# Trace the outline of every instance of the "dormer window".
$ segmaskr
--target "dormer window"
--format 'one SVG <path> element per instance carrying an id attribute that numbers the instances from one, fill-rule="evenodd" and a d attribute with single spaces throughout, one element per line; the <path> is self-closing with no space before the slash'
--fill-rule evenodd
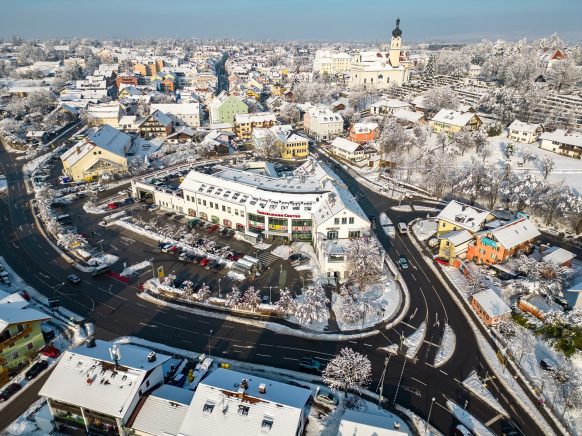
<path id="1" fill-rule="evenodd" d="M 249 410 L 251 409 L 247 406 L 241 405 L 239 405 L 238 410 L 238 414 L 244 416 L 248 416 Z"/>
<path id="2" fill-rule="evenodd" d="M 261 427 L 261 431 L 264 432 L 269 432 L 272 428 L 274 420 L 273 418 L 266 416 L 265 417 L 262 422 Z"/>

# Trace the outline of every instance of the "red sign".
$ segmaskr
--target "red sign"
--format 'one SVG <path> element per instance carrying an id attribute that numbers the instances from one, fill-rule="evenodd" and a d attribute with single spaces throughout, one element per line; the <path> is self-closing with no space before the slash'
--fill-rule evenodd
<path id="1" fill-rule="evenodd" d="M 263 215 L 275 217 L 292 218 L 301 218 L 301 216 L 299 215 L 284 214 L 270 213 L 262 211 L 257 211 L 258 214 Z"/>

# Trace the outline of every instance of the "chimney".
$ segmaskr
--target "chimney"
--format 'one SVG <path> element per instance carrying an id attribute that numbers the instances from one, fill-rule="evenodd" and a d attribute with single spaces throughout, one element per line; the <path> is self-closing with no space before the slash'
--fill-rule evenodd
<path id="1" fill-rule="evenodd" d="M 90 338 L 89 340 L 88 338 L 87 344 L 87 348 L 94 348 L 96 345 L 95 340 L 94 338 Z"/>
<path id="2" fill-rule="evenodd" d="M 240 384 L 240 386 L 238 390 L 238 395 L 241 400 L 243 398 L 245 393 L 248 388 L 248 383 L 247 379 L 243 379 Z"/>
<path id="3" fill-rule="evenodd" d="M 259 393 L 262 394 L 266 394 L 266 384 L 262 383 L 259 386 Z"/>
<path id="4" fill-rule="evenodd" d="M 152 362 L 156 361 L 156 355 L 155 351 L 151 351 L 148 355 L 147 358 L 148 362 Z"/>
<path id="5" fill-rule="evenodd" d="M 77 146 L 76 149 L 77 154 L 80 154 L 81 150 L 81 147 L 79 146 Z"/>

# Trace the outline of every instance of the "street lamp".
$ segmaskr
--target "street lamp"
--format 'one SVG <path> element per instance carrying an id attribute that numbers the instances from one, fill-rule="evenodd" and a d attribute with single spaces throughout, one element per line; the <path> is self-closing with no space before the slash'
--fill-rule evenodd
<path id="1" fill-rule="evenodd" d="M 221 277 L 220 279 L 219 277 L 218 282 L 219 298 L 222 298 L 221 289 Z"/>
<path id="2" fill-rule="evenodd" d="M 208 357 L 210 357 L 211 353 L 211 336 L 213 332 L 212 328 L 209 332 L 208 337 Z"/>
<path id="3" fill-rule="evenodd" d="M 427 424 L 425 434 L 428 434 L 428 428 L 430 424 L 430 418 L 433 406 L 435 401 L 435 397 L 432 397 L 431 400 L 431 405 L 429 411 L 428 417 L 427 420 Z"/>
<path id="4" fill-rule="evenodd" d="M 103 239 L 99 240 L 101 241 L 97 241 L 99 242 L 102 254 L 102 256 L 104 256 L 104 252 L 102 243 L 103 241 Z"/>

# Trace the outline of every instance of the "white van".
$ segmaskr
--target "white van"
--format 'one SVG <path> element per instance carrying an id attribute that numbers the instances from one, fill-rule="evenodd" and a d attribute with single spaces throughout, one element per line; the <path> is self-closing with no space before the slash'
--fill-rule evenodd
<path id="1" fill-rule="evenodd" d="M 398 229 L 400 234 L 407 234 L 408 232 L 408 228 L 407 224 L 403 222 L 399 222 L 398 225 Z"/>

